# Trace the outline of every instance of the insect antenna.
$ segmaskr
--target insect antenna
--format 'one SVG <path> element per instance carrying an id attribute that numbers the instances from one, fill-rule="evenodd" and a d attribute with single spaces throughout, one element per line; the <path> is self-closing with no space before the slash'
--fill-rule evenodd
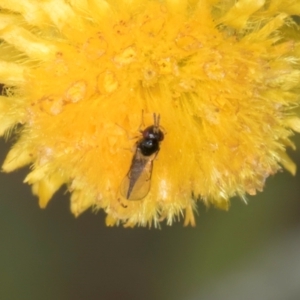
<path id="1" fill-rule="evenodd" d="M 156 133 L 160 132 L 159 131 L 160 116 L 160 114 L 156 115 L 154 112 L 153 116 L 154 120 L 154 128 Z"/>
<path id="2" fill-rule="evenodd" d="M 138 130 L 141 134 L 143 131 L 144 130 L 140 129 L 145 127 L 144 120 L 144 111 L 142 108 L 141 121 L 140 125 L 138 129 Z"/>

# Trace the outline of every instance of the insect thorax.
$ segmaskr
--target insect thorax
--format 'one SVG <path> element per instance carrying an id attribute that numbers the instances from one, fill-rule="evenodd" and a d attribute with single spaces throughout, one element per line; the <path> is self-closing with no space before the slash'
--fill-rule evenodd
<path id="1" fill-rule="evenodd" d="M 159 142 L 155 139 L 144 139 L 138 143 L 137 148 L 140 149 L 141 153 L 145 156 L 149 156 L 153 154 L 159 150 Z"/>

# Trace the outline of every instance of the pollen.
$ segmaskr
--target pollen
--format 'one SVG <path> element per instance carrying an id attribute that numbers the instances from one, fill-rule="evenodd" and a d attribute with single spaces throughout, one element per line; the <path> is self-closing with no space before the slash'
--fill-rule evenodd
<path id="1" fill-rule="evenodd" d="M 106 226 L 122 225 L 126 227 L 143 226 L 159 226 L 162 221 L 170 225 L 182 218 L 184 225 L 195 225 L 195 214 L 198 203 L 228 210 L 231 197 L 238 196 L 243 200 L 262 191 L 268 177 L 284 168 L 292 174 L 296 174 L 296 166 L 286 153 L 287 148 L 296 149 L 291 139 L 300 129 L 299 107 L 300 99 L 300 31 L 296 16 L 300 14 L 299 0 L 238 0 L 130 0 L 73 1 L 57 0 L 38 1 L 34 0 L 0 0 L 0 82 L 4 86 L 0 101 L 0 134 L 5 137 L 14 136 L 17 141 L 7 155 L 2 167 L 5 173 L 29 165 L 31 170 L 23 181 L 32 186 L 33 194 L 38 197 L 40 207 L 45 208 L 54 194 L 62 187 L 70 193 L 71 211 L 76 217 L 88 209 L 106 211 Z M 164 136 L 148 158 L 147 152 L 140 152 L 139 145 L 148 145 L 144 132 L 150 126 L 157 126 Z M 127 199 L 120 190 L 126 177 L 134 194 L 143 191 L 143 198 L 138 200 Z M 160 116 L 159 124 L 155 124 L 154 116 Z M 132 172 L 133 161 L 138 167 Z"/>

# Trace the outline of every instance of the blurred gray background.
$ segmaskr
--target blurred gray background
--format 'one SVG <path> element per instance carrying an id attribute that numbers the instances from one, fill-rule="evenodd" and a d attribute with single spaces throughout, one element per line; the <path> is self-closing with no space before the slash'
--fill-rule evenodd
<path id="1" fill-rule="evenodd" d="M 206 208 L 200 203 L 196 228 L 184 228 L 180 222 L 171 227 L 163 225 L 161 230 L 143 228 L 125 229 L 121 227 L 107 228 L 104 224 L 104 212 L 94 214 L 89 210 L 75 220 L 69 210 L 69 194 L 65 194 L 65 188 L 59 191 L 45 210 L 39 209 L 37 200 L 31 193 L 30 187 L 22 183 L 29 169 L 23 169 L 11 174 L 0 173 L 0 299 L 61 300 L 94 299 L 113 300 L 117 299 L 128 300 L 142 299 L 149 300 L 194 300 L 198 299 L 213 300 L 243 300 L 247 299 L 266 300 L 300 300 L 300 171 L 295 178 L 285 171 L 267 180 L 265 191 L 254 197 L 248 197 L 248 206 L 238 199 L 232 199 L 231 209 L 227 212 Z M 10 145 L 2 139 L 0 145 L 2 163 Z M 288 152 L 300 167 L 300 150 L 296 152 Z M 297 145 L 300 149 L 300 140 L 298 136 Z"/>

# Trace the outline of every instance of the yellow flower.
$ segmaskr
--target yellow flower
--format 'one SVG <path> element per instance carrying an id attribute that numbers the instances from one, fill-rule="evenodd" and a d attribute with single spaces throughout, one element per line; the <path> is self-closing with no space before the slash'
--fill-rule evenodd
<path id="1" fill-rule="evenodd" d="M 223 209 L 228 209 L 230 198 L 237 195 L 243 199 L 263 189 L 266 178 L 280 170 L 281 164 L 294 175 L 296 167 L 286 154 L 286 147 L 295 147 L 290 140 L 293 130 L 300 132 L 300 121 L 295 110 L 299 104 L 300 78 L 300 56 L 299 29 L 291 16 L 300 14 L 300 0 L 222 0 L 89 0 L 0 0 L 0 80 L 5 86 L 5 92 L 0 99 L 0 135 L 14 133 L 18 135 L 18 140 L 9 153 L 3 165 L 3 171 L 9 172 L 29 164 L 33 168 L 24 181 L 32 185 L 33 193 L 39 197 L 40 207 L 45 208 L 52 195 L 65 183 L 71 194 L 71 212 L 77 216 L 90 207 L 107 212 L 107 225 L 122 224 L 126 226 L 158 224 L 165 219 L 168 225 L 184 214 L 184 225 L 195 223 L 193 213 L 199 200 Z M 145 157 L 148 176 L 153 162 L 152 177 L 141 180 L 136 176 L 141 186 L 151 183 L 150 189 L 143 199 L 135 201 L 127 200 L 120 191 L 121 183 L 128 173 L 134 156 L 142 139 L 140 131 L 154 124 L 153 113 L 160 116 L 160 128 L 165 136 L 154 156 Z"/>

